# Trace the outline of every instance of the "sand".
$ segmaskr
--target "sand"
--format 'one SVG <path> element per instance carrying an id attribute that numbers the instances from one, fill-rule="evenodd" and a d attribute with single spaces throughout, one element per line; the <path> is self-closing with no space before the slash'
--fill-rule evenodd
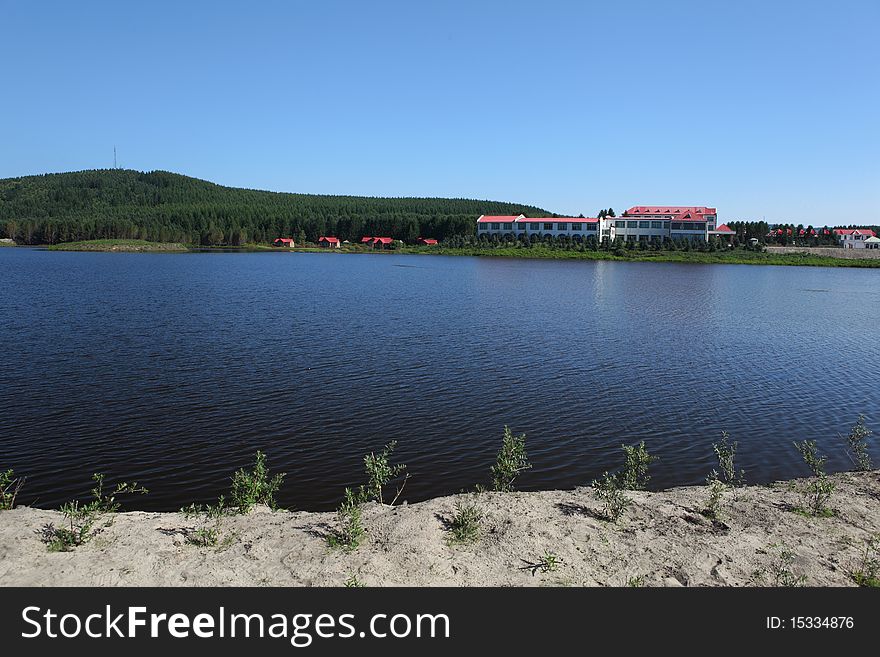
<path id="1" fill-rule="evenodd" d="M 808 586 L 851 586 L 869 537 L 880 534 L 880 470 L 866 473 L 841 473 L 830 477 L 837 487 L 831 501 L 834 517 L 809 517 L 792 510 L 801 503 L 798 481 L 746 487 L 727 494 L 720 522 L 701 515 L 708 496 L 706 486 L 676 488 L 659 492 L 630 492 L 633 504 L 616 524 L 600 518 L 601 507 L 591 489 L 518 493 L 483 493 L 475 498 L 485 514 L 480 539 L 468 544 L 449 544 L 446 525 L 458 495 L 391 507 L 370 503 L 364 509 L 365 540 L 353 552 L 329 548 L 325 537 L 336 525 L 335 513 L 279 512 L 260 507 L 246 515 L 227 517 L 222 524 L 221 547 L 203 548 L 186 543 L 186 534 L 195 524 L 178 513 L 125 512 L 104 516 L 97 534 L 89 542 L 69 552 L 49 552 L 38 534 L 43 524 L 63 522 L 60 512 L 26 507 L 0 512 L 0 584 L 7 586 L 81 585 L 88 586 L 340 586 L 352 575 L 368 586 L 624 586 L 631 583 L 647 586 L 728 586 L 775 585 L 786 579 L 804 577 Z M 550 550 L 559 560 L 556 570 L 529 568 Z"/>

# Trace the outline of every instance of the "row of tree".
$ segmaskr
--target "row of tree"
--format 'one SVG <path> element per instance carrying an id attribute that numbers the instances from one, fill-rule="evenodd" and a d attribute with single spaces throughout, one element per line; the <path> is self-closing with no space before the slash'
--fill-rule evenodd
<path id="1" fill-rule="evenodd" d="M 701 251 L 710 252 L 730 248 L 726 240 L 716 237 L 707 241 L 702 239 L 691 240 L 686 238 L 641 240 L 628 240 L 620 238 L 600 241 L 594 237 L 576 238 L 566 235 L 534 234 L 496 234 L 488 235 L 484 233 L 478 236 L 472 235 L 462 235 L 450 237 L 443 241 L 443 246 L 449 248 L 465 248 L 488 249 L 511 247 L 526 248 L 541 246 L 563 250 L 587 251 L 650 250 L 661 251 Z M 733 246 L 748 249 L 753 248 L 748 241 L 742 242 L 734 237 Z M 759 250 L 764 247 L 757 245 L 754 249 Z"/>
<path id="2" fill-rule="evenodd" d="M 474 232 L 475 218 L 481 214 L 552 216 L 541 208 L 504 202 L 437 198 L 390 198 L 293 194 L 231 188 L 168 172 L 145 173 L 128 170 L 97 170 L 0 180 L 0 235 L 27 244 L 43 244 L 96 239 L 134 239 L 214 245 L 238 245 L 250 242 L 268 242 L 280 236 L 304 237 L 313 242 L 322 234 L 355 241 L 366 235 L 387 235 L 410 242 L 420 236 L 441 239 Z"/>

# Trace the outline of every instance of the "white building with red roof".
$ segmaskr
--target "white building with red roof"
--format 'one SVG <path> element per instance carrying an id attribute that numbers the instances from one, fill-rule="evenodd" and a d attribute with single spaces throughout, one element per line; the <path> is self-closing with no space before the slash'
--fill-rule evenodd
<path id="1" fill-rule="evenodd" d="M 664 239 L 701 239 L 706 241 L 713 237 L 733 238 L 734 232 L 724 224 L 717 226 L 717 212 L 715 208 L 703 206 L 633 206 L 619 217 L 592 218 L 588 217 L 562 217 L 530 218 L 523 215 L 494 216 L 482 215 L 477 220 L 477 233 L 489 235 L 550 235 L 555 236 L 566 235 L 576 239 L 594 238 L 600 241 L 618 238 L 634 241 L 648 241 Z"/>
<path id="2" fill-rule="evenodd" d="M 597 218 L 583 217 L 554 217 L 530 218 L 521 214 L 516 216 L 497 216 L 481 215 L 477 220 L 477 229 L 478 235 L 485 234 L 511 234 L 515 236 L 536 234 L 558 236 L 565 235 L 576 239 L 593 237 L 599 240 L 600 230 L 604 229 L 604 237 L 609 237 L 608 226 L 604 221 Z"/>
<path id="3" fill-rule="evenodd" d="M 700 239 L 707 241 L 711 233 L 716 232 L 717 212 L 715 208 L 703 206 L 684 206 L 653 205 L 649 206 L 634 206 L 625 211 L 621 217 L 615 219 L 615 228 L 616 236 L 630 241 L 649 241 L 659 239 Z"/>
<path id="4" fill-rule="evenodd" d="M 859 228 L 855 229 L 834 229 L 833 231 L 837 238 L 843 248 L 867 248 L 870 238 L 876 238 L 876 234 L 873 230 L 864 228 Z M 871 245 L 876 242 L 870 242 Z"/>

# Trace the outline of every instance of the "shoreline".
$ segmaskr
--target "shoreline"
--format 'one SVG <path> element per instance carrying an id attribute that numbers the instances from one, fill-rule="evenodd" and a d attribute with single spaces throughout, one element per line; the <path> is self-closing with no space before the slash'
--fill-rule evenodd
<path id="1" fill-rule="evenodd" d="M 780 247 L 769 247 L 763 253 L 741 249 L 710 252 L 706 251 L 643 251 L 639 250 L 617 251 L 578 251 L 542 247 L 457 248 L 406 246 L 392 250 L 372 250 L 353 245 L 339 249 L 312 247 L 282 248 L 261 244 L 249 244 L 242 246 L 206 246 L 177 243 L 155 243 L 138 240 L 97 240 L 40 246 L 18 245 L 27 248 L 40 248 L 52 251 L 134 253 L 262 252 L 269 253 L 327 253 L 349 255 L 431 255 L 531 259 L 674 263 L 681 264 L 736 264 L 749 265 L 880 268 L 880 257 L 857 257 L 843 249 L 837 249 L 839 255 L 830 255 L 834 249 L 821 249 L 814 253 L 804 249 L 796 251 L 782 251 Z"/>
<path id="2" fill-rule="evenodd" d="M 363 522 L 366 532 L 362 545 L 350 551 L 329 548 L 327 538 L 338 524 L 334 512 L 275 511 L 260 507 L 248 514 L 223 518 L 218 547 L 200 547 L 186 543 L 195 521 L 176 512 L 122 512 L 103 515 L 94 538 L 69 552 L 49 552 L 39 535 L 44 524 L 64 522 L 61 512 L 25 507 L 0 512 L 0 584 L 7 586 L 341 586 L 352 577 L 368 586 L 770 586 L 794 582 L 809 586 L 852 586 L 871 537 L 880 535 L 880 470 L 828 475 L 835 488 L 829 507 L 835 512 L 829 517 L 813 517 L 796 510 L 808 478 L 727 490 L 718 520 L 703 514 L 710 489 L 706 485 L 674 488 L 661 491 L 628 491 L 632 504 L 617 523 L 604 519 L 592 487 L 563 491 L 461 494 L 391 507 L 370 503 L 364 507 Z M 479 536 L 474 542 L 451 543 L 448 527 L 457 502 L 474 501 L 482 512 Z M 534 565 L 549 552 L 559 558 L 556 567 L 545 571 Z"/>

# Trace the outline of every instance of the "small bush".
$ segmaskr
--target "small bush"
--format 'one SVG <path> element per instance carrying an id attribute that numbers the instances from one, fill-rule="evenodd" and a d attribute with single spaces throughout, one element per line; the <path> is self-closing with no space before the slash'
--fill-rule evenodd
<path id="1" fill-rule="evenodd" d="M 713 449 L 718 460 L 720 473 L 720 480 L 725 484 L 732 487 L 736 487 L 743 486 L 745 482 L 745 474 L 744 470 L 736 471 L 735 464 L 735 458 L 738 446 L 738 442 L 730 442 L 729 435 L 726 431 L 722 431 L 722 440 L 718 443 L 713 443 Z"/>
<path id="2" fill-rule="evenodd" d="M 383 490 L 389 482 L 398 477 L 406 471 L 406 464 L 390 465 L 389 460 L 391 455 L 396 447 L 396 441 L 392 441 L 386 445 L 380 454 L 371 453 L 364 456 L 364 465 L 368 480 L 365 490 L 364 501 L 375 500 L 384 505 Z M 408 478 L 408 473 L 391 502 L 392 507 L 398 498 Z"/>
<path id="3" fill-rule="evenodd" d="M 627 497 L 621 484 L 619 475 L 611 475 L 606 471 L 602 477 L 593 483 L 593 488 L 597 497 L 603 504 L 603 514 L 608 521 L 615 522 L 622 516 L 627 507 L 631 504 L 631 500 Z"/>
<path id="4" fill-rule="evenodd" d="M 813 439 L 794 444 L 813 474 L 813 478 L 801 491 L 804 502 L 804 510 L 814 516 L 830 516 L 834 512 L 827 506 L 835 488 L 824 471 L 824 465 L 826 457 L 818 455 L 816 443 Z"/>
<path id="5" fill-rule="evenodd" d="M 851 577 L 856 584 L 861 587 L 880 587 L 880 534 L 870 538 L 867 542 L 860 563 L 851 573 Z"/>
<path id="6" fill-rule="evenodd" d="M 265 453 L 261 451 L 256 451 L 253 469 L 248 471 L 243 468 L 235 472 L 232 479 L 231 502 L 241 514 L 249 512 L 255 505 L 262 504 L 269 506 L 273 510 L 277 508 L 275 497 L 287 473 L 280 473 L 269 479 Z"/>
<path id="7" fill-rule="evenodd" d="M 807 579 L 805 575 L 795 575 L 792 569 L 795 559 L 795 555 L 783 545 L 779 547 L 779 552 L 776 558 L 771 562 L 770 569 L 770 573 L 773 579 L 773 585 L 779 587 L 800 587 L 805 586 Z"/>
<path id="8" fill-rule="evenodd" d="M 543 573 L 553 572 L 557 570 L 559 565 L 562 561 L 560 557 L 553 552 L 548 550 L 539 558 L 535 565 L 537 570 L 538 569 Z"/>
<path id="9" fill-rule="evenodd" d="M 338 528 L 327 538 L 330 547 L 351 551 L 357 548 L 361 543 L 364 533 L 361 517 L 364 495 L 362 489 L 356 492 L 346 487 L 343 501 L 337 511 Z"/>
<path id="10" fill-rule="evenodd" d="M 222 519 L 229 514 L 225 499 L 222 495 L 214 505 L 206 504 L 202 505 L 192 504 L 180 510 L 186 519 L 194 519 L 198 522 L 196 527 L 184 530 L 187 544 L 205 548 L 218 546 L 222 533 Z"/>
<path id="11" fill-rule="evenodd" d="M 867 471 L 873 468 L 872 460 L 868 452 L 867 445 L 868 440 L 873 432 L 866 426 L 864 416 L 860 415 L 856 423 L 852 428 L 849 434 L 845 439 L 847 446 L 848 455 L 858 471 Z"/>
<path id="12" fill-rule="evenodd" d="M 454 505 L 454 512 L 451 520 L 449 524 L 449 531 L 448 542 L 453 543 L 463 543 L 472 542 L 478 539 L 480 534 L 480 529 L 483 517 L 483 513 L 474 499 L 464 500 L 458 499 Z"/>
<path id="13" fill-rule="evenodd" d="M 9 469 L 5 471 L 0 471 L 0 510 L 10 510 L 14 508 L 17 495 L 24 483 L 24 478 L 20 477 L 15 477 L 13 469 Z"/>
<path id="14" fill-rule="evenodd" d="M 645 583 L 645 576 L 633 576 L 628 578 L 626 582 L 626 586 L 634 588 L 644 587 Z"/>
<path id="15" fill-rule="evenodd" d="M 631 446 L 621 445 L 625 455 L 625 462 L 619 478 L 619 482 L 621 487 L 626 490 L 643 490 L 646 486 L 650 478 L 648 471 L 650 464 L 657 460 L 656 457 L 649 455 L 646 449 L 644 440 L 636 445 Z"/>
<path id="16" fill-rule="evenodd" d="M 505 425 L 504 429 L 502 446 L 497 455 L 496 462 L 491 468 L 493 490 L 507 492 L 514 490 L 514 482 L 520 473 L 532 467 L 525 448 L 526 435 L 514 436 L 509 428 Z"/>
<path id="17" fill-rule="evenodd" d="M 356 574 L 351 574 L 344 582 L 344 587 L 349 588 L 361 588 L 366 587 L 366 584 L 359 580 Z"/>
<path id="18" fill-rule="evenodd" d="M 717 471 L 713 470 L 707 478 L 707 485 L 709 488 L 709 496 L 703 514 L 707 517 L 714 519 L 720 519 L 722 504 L 723 506 L 723 496 L 729 486 L 720 479 Z"/>
<path id="19" fill-rule="evenodd" d="M 104 489 L 105 474 L 93 474 L 95 486 L 92 490 L 92 500 L 82 504 L 78 501 L 67 502 L 60 509 L 65 518 L 65 527 L 56 527 L 51 522 L 42 528 L 40 534 L 49 551 L 69 551 L 91 539 L 95 535 L 94 527 L 101 515 L 118 511 L 121 506 L 116 497 L 125 494 L 147 494 L 147 489 L 140 486 L 135 482 L 124 482 L 117 484 L 110 494 L 105 494 Z"/>
<path id="20" fill-rule="evenodd" d="M 542 572 L 552 572 L 557 570 L 558 566 L 563 560 L 551 551 L 546 551 L 539 561 Z"/>

